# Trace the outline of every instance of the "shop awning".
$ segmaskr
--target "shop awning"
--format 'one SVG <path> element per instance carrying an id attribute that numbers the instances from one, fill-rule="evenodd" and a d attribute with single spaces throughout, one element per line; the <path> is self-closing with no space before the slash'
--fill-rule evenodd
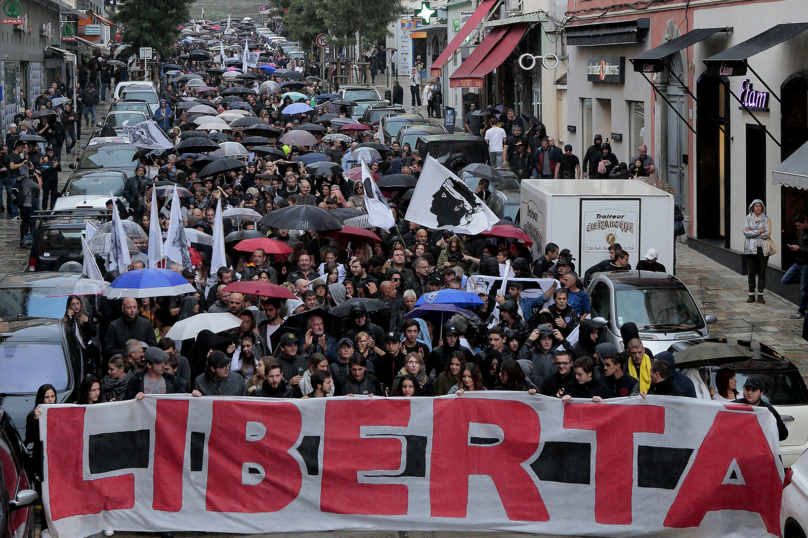
<path id="1" fill-rule="evenodd" d="M 80 43 L 86 46 L 99 49 L 103 52 L 109 53 L 111 52 L 108 48 L 104 46 L 99 43 L 92 42 L 80 37 L 76 36 L 76 42 Z"/>
<path id="2" fill-rule="evenodd" d="M 641 42 L 650 27 L 650 18 L 639 18 L 639 19 L 568 26 L 564 29 L 568 45 L 579 46 L 592 46 L 616 44 L 628 44 Z"/>
<path id="3" fill-rule="evenodd" d="M 96 13 L 88 10 L 86 13 L 93 18 L 102 23 L 110 27 L 116 27 L 118 26 L 114 23 L 102 17 Z"/>
<path id="4" fill-rule="evenodd" d="M 747 40 L 724 51 L 703 60 L 710 71 L 723 76 L 741 76 L 746 75 L 748 66 L 747 62 L 748 58 L 765 51 L 786 41 L 808 30 L 808 23 L 793 23 L 789 24 L 779 24 Z"/>
<path id="5" fill-rule="evenodd" d="M 635 72 L 662 72 L 665 66 L 664 63 L 665 58 L 680 51 L 706 39 L 719 32 L 731 33 L 733 30 L 729 27 L 723 28 L 711 28 L 695 29 L 670 41 L 630 59 L 633 64 Z"/>
<path id="6" fill-rule="evenodd" d="M 443 66 L 455 53 L 465 40 L 491 10 L 498 0 L 484 0 L 477 8 L 467 22 L 466 22 L 453 39 L 439 56 L 432 64 L 431 69 L 431 76 L 441 76 Z"/>
<path id="7" fill-rule="evenodd" d="M 494 28 L 477 48 L 461 65 L 450 78 L 450 87 L 483 87 L 484 77 L 502 64 L 518 45 L 528 28 L 528 24 L 518 24 Z"/>
<path id="8" fill-rule="evenodd" d="M 802 146 L 776 168 L 772 173 L 772 184 L 777 184 L 785 186 L 808 190 L 808 142 Z"/>
<path id="9" fill-rule="evenodd" d="M 48 46 L 47 48 L 49 51 L 67 58 L 70 57 L 75 57 L 75 54 L 71 52 L 65 50 L 54 46 Z"/>

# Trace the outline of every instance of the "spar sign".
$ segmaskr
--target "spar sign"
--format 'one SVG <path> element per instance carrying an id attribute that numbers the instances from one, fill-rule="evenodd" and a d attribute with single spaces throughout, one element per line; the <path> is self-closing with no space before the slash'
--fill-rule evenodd
<path id="1" fill-rule="evenodd" d="M 767 409 L 673 397 L 625 398 L 600 403 L 576 402 L 565 404 L 555 398 L 494 391 L 437 398 L 340 398 L 293 400 L 167 396 L 93 406 L 46 406 L 40 425 L 46 455 L 43 494 L 51 534 L 67 537 L 84 536 L 106 530 L 254 533 L 360 529 L 389 530 L 513 531 L 562 535 L 637 536 L 778 536 L 782 473 L 775 421 Z"/>

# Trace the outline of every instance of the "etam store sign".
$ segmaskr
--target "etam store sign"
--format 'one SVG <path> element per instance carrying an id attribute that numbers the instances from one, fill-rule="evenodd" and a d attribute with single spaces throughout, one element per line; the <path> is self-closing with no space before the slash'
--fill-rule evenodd
<path id="1" fill-rule="evenodd" d="M 741 90 L 738 95 L 738 100 L 741 104 L 738 109 L 763 111 L 768 112 L 769 110 L 769 92 L 758 91 L 754 90 L 752 82 L 748 79 L 743 79 L 741 85 Z"/>

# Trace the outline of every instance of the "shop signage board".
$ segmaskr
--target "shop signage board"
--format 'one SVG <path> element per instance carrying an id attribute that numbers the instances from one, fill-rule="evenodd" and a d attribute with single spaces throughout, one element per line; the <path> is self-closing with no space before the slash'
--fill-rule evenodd
<path id="1" fill-rule="evenodd" d="M 587 61 L 587 81 L 594 83 L 600 83 L 623 84 L 625 81 L 625 57 L 607 57 L 589 58 Z"/>
<path id="2" fill-rule="evenodd" d="M 752 110 L 769 112 L 769 92 L 761 91 L 757 91 L 753 89 L 753 85 L 750 80 L 746 78 L 742 80 L 741 86 L 741 90 L 738 95 L 738 101 L 747 107 L 745 109 Z M 744 106 L 739 106 L 739 109 L 744 110 Z"/>
<path id="3" fill-rule="evenodd" d="M 19 25 L 23 24 L 22 10 L 22 6 L 19 0 L 6 0 L 3 6 L 3 13 L 2 24 L 10 24 Z"/>
<path id="4" fill-rule="evenodd" d="M 84 25 L 84 35 L 89 36 L 101 36 L 101 25 Z"/>
<path id="5" fill-rule="evenodd" d="M 67 23 L 62 26 L 61 33 L 62 34 L 61 41 L 76 41 L 75 32 L 75 27 L 72 23 Z"/>
<path id="6" fill-rule="evenodd" d="M 581 200 L 581 233 L 582 237 L 581 248 L 583 253 L 601 253 L 606 257 L 610 244 L 619 243 L 625 251 L 632 255 L 636 255 L 638 251 L 639 239 L 639 225 L 640 199 L 625 199 L 621 200 L 609 200 L 607 204 L 597 200 Z"/>

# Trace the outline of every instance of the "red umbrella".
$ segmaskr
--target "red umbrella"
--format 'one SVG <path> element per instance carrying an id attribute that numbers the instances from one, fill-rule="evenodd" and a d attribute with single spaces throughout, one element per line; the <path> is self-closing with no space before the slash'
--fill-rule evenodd
<path id="1" fill-rule="evenodd" d="M 324 235 L 335 238 L 358 243 L 379 243 L 382 241 L 380 237 L 372 231 L 352 226 L 344 226 L 342 230 L 320 232 Z"/>
<path id="2" fill-rule="evenodd" d="M 242 281 L 229 284 L 225 287 L 225 291 L 272 298 L 285 299 L 294 299 L 297 297 L 290 291 L 282 286 L 258 280 L 253 281 Z"/>
<path id="3" fill-rule="evenodd" d="M 343 177 L 350 180 L 357 181 L 361 180 L 362 174 L 362 170 L 361 166 L 359 167 L 355 167 L 351 169 L 344 172 Z M 372 176 L 375 181 L 382 177 L 378 173 L 372 172 Z"/>
<path id="4" fill-rule="evenodd" d="M 367 125 L 356 123 L 348 124 L 340 128 L 340 132 L 353 132 L 366 131 L 371 129 Z"/>
<path id="5" fill-rule="evenodd" d="M 264 237 L 261 238 L 245 239 L 236 244 L 234 248 L 235 250 L 247 252 L 252 252 L 258 249 L 263 249 L 266 254 L 287 254 L 292 252 L 292 249 L 286 244 L 280 241 Z"/>
<path id="6" fill-rule="evenodd" d="M 488 236 L 492 236 L 517 239 L 524 242 L 529 247 L 533 245 L 533 242 L 525 232 L 516 226 L 506 225 L 494 225 L 491 230 L 481 233 L 481 235 Z"/>
<path id="7" fill-rule="evenodd" d="M 196 266 L 200 263 L 202 262 L 202 257 L 198 251 L 194 248 L 190 247 L 188 249 L 192 265 Z"/>

